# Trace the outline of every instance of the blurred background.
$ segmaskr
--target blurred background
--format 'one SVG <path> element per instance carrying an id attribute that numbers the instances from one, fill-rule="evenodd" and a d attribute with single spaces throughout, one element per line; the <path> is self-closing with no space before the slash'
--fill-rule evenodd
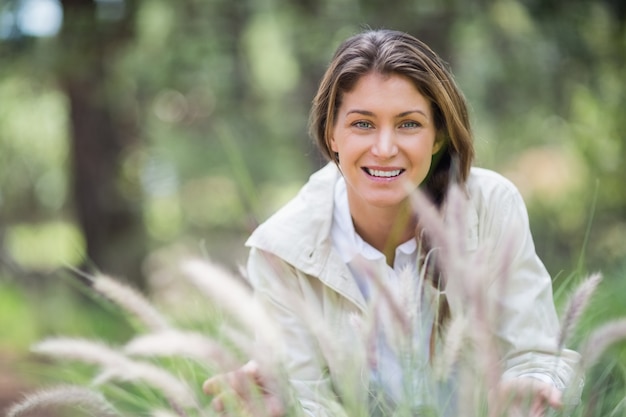
<path id="1" fill-rule="evenodd" d="M 75 334 L 121 340 L 131 331 L 122 319 L 85 296 L 78 271 L 102 271 L 144 290 L 171 294 L 178 285 L 169 270 L 182 255 L 201 254 L 235 271 L 245 260 L 244 240 L 253 228 L 290 197 L 323 162 L 309 138 L 306 126 L 309 106 L 323 71 L 340 41 L 366 27 L 402 29 L 424 40 L 448 62 L 470 104 L 479 165 L 499 171 L 518 185 L 528 205 L 537 250 L 554 278 L 556 292 L 592 272 L 601 271 L 606 278 L 586 320 L 593 324 L 626 313 L 621 294 L 626 293 L 626 9 L 624 0 L 178 0 L 0 0 L 0 396 L 10 400 L 19 390 L 36 384 L 41 374 L 25 364 L 30 343 L 51 334 Z"/>

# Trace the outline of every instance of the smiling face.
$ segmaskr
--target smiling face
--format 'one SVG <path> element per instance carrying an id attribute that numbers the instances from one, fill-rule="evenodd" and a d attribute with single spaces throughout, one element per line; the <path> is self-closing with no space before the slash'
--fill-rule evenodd
<path id="1" fill-rule="evenodd" d="M 349 92 L 344 93 L 334 121 L 330 144 L 332 151 L 339 153 L 339 166 L 346 180 L 349 203 L 354 216 L 356 211 L 374 208 L 400 208 L 407 203 L 408 193 L 424 181 L 430 169 L 432 157 L 441 147 L 443 141 L 436 140 L 437 133 L 430 103 L 418 90 L 410 79 L 399 74 L 385 75 L 377 73 L 368 73 L 360 78 Z"/>

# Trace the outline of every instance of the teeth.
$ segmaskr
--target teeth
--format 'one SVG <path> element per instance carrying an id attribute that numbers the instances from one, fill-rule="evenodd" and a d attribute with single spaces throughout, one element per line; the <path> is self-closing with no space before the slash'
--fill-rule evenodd
<path id="1" fill-rule="evenodd" d="M 367 170 L 368 174 L 376 177 L 381 177 L 388 178 L 398 176 L 401 172 L 403 170 L 393 170 L 391 171 L 375 170 L 367 168 L 366 167 L 366 172 Z"/>

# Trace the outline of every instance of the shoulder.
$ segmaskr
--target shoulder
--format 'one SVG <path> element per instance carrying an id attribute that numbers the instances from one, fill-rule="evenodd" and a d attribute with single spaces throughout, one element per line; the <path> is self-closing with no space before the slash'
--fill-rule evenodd
<path id="1" fill-rule="evenodd" d="M 333 199 L 333 190 L 339 174 L 338 170 L 333 164 L 329 164 L 313 174 L 294 198 L 289 201 L 259 226 L 252 234 L 245 244 L 250 247 L 255 247 L 275 254 L 284 259 L 293 257 L 295 253 L 317 245 L 329 237 L 332 221 Z"/>
<path id="2" fill-rule="evenodd" d="M 472 167 L 466 185 L 468 192 L 472 196 L 487 198 L 494 198 L 510 196 L 518 196 L 519 192 L 516 186 L 508 179 L 501 174 L 488 169 L 476 167 Z"/>
<path id="3" fill-rule="evenodd" d="M 501 174 L 485 168 L 472 167 L 470 174 L 466 183 L 466 189 L 472 203 L 479 212 L 488 212 L 505 210 L 508 211 L 515 208 L 525 210 L 525 205 L 522 197 L 516 186 L 508 179 Z"/>
<path id="4" fill-rule="evenodd" d="M 477 223 L 481 225 L 478 229 L 483 233 L 490 234 L 497 230 L 503 231 L 508 228 L 520 226 L 521 229 L 526 229 L 528 225 L 528 216 L 525 203 L 518 189 L 509 179 L 494 171 L 488 169 L 472 167 L 466 187 L 472 209 L 475 214 Z"/>

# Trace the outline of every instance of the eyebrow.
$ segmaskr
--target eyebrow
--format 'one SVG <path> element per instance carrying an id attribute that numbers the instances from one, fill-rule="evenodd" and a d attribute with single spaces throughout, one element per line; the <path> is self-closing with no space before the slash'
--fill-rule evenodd
<path id="1" fill-rule="evenodd" d="M 417 109 L 413 110 L 410 110 L 397 114 L 396 117 L 404 117 L 409 115 L 413 113 L 417 113 L 422 115 L 427 118 L 428 118 L 428 116 L 424 111 Z M 372 112 L 367 110 L 354 109 L 347 112 L 346 115 L 352 114 L 354 113 L 372 117 L 376 115 Z"/>

